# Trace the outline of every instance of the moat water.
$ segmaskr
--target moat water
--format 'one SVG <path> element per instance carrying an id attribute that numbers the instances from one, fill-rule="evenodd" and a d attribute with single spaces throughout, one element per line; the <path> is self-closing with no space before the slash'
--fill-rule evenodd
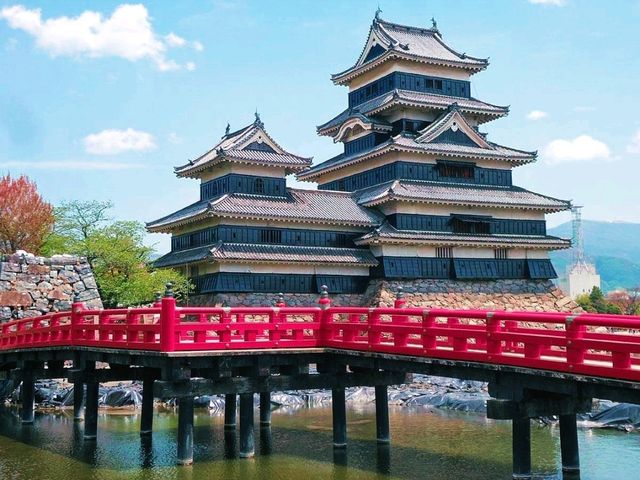
<path id="1" fill-rule="evenodd" d="M 511 442 L 509 422 L 491 421 L 478 414 L 468 414 L 423 408 L 397 408 L 390 411 L 392 442 L 390 446 L 378 446 L 375 441 L 374 410 L 367 408 L 351 408 L 348 412 L 349 445 L 346 451 L 334 452 L 331 443 L 331 410 L 327 408 L 300 409 L 293 411 L 274 411 L 270 435 L 256 427 L 256 457 L 248 460 L 237 458 L 237 438 L 225 438 L 221 415 L 211 415 L 208 410 L 196 410 L 194 465 L 190 467 L 175 467 L 177 415 L 169 411 L 158 411 L 154 419 L 154 434 L 151 440 L 141 440 L 138 432 L 139 416 L 130 412 L 100 415 L 97 443 L 85 443 L 82 439 L 82 423 L 75 424 L 69 414 L 37 414 L 34 426 L 22 426 L 13 410 L 0 410 L 0 480 L 140 480 L 259 479 L 263 480 L 314 479 L 366 480 L 373 479 L 475 479 L 490 480 L 511 478 Z M 600 429 L 580 429 L 579 436 L 583 480 L 623 480 L 640 478 L 640 434 Z M 559 432 L 556 426 L 534 425 L 532 429 L 532 456 L 536 478 L 560 479 Z"/>

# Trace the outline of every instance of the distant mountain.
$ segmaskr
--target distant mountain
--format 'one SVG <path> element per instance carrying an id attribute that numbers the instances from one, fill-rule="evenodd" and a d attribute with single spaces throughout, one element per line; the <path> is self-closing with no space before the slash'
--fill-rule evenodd
<path id="1" fill-rule="evenodd" d="M 621 288 L 640 286 L 640 224 L 617 222 L 606 222 L 583 220 L 583 225 L 585 252 L 587 259 L 596 265 L 597 270 L 601 277 L 602 288 L 605 292 Z M 561 279 L 566 276 L 566 270 L 571 261 L 571 250 L 551 253 L 552 261 Z M 572 223 L 568 222 L 548 230 L 548 234 L 565 238 L 571 238 L 572 232 Z"/>

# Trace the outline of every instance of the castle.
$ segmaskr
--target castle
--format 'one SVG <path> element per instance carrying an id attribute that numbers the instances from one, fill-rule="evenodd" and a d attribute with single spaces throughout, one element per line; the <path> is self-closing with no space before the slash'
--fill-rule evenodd
<path id="1" fill-rule="evenodd" d="M 533 309 L 573 308 L 548 280 L 557 277 L 547 252 L 570 247 L 570 241 L 546 235 L 545 214 L 571 209 L 571 203 L 523 189 L 512 184 L 512 168 L 534 162 L 537 154 L 493 143 L 479 127 L 510 112 L 508 108 L 481 101 L 471 95 L 471 76 L 487 68 L 488 60 L 459 53 L 446 44 L 434 21 L 430 29 L 388 23 L 376 14 L 360 57 L 352 67 L 332 76 L 333 83 L 348 87 L 348 108 L 317 128 L 318 133 L 344 144 L 343 154 L 314 165 L 311 159 L 287 151 L 270 136 L 257 113 L 254 123 L 232 133 L 228 127 L 221 141 L 201 156 L 175 169 L 176 176 L 200 180 L 200 201 L 146 225 L 149 231 L 172 233 L 171 251 L 156 261 L 156 267 L 178 268 L 193 280 L 199 302 L 262 303 L 279 292 L 308 301 L 325 285 L 344 303 L 385 303 L 383 288 L 403 286 L 416 304 L 432 303 L 443 295 L 457 307 L 487 307 L 525 308 L 531 305 L 509 304 L 508 295 L 533 299 Z M 286 187 L 286 174 L 317 184 L 316 190 Z"/>

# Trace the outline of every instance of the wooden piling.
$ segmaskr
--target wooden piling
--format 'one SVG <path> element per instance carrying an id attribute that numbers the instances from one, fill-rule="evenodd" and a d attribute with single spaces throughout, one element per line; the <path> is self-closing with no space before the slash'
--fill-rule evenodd
<path id="1" fill-rule="evenodd" d="M 152 434 L 153 426 L 154 402 L 153 387 L 154 383 L 154 379 L 150 377 L 146 377 L 143 379 L 142 402 L 140 433 L 141 436 L 148 436 Z"/>
<path id="2" fill-rule="evenodd" d="M 95 440 L 97 436 L 98 408 L 99 390 L 99 383 L 96 379 L 92 379 L 86 383 L 87 387 L 85 413 L 85 419 L 84 440 Z"/>
<path id="3" fill-rule="evenodd" d="M 178 427 L 177 450 L 177 461 L 179 465 L 189 465 L 193 463 L 193 435 L 194 413 L 194 402 L 193 397 L 185 396 L 178 399 Z"/>
<path id="4" fill-rule="evenodd" d="M 389 417 L 388 396 L 387 390 L 387 386 L 383 385 L 375 386 L 376 425 L 376 435 L 378 443 L 390 443 Z"/>
<path id="5" fill-rule="evenodd" d="M 560 425 L 561 455 L 563 472 L 568 473 L 576 473 L 580 471 L 579 460 L 579 448 L 577 434 L 576 414 L 559 415 Z"/>
<path id="6" fill-rule="evenodd" d="M 531 439 L 530 418 L 514 418 L 512 422 L 513 427 L 512 432 L 513 478 L 519 480 L 531 479 Z"/>
<path id="7" fill-rule="evenodd" d="M 225 400 L 224 423 L 224 428 L 228 430 L 236 428 L 237 406 L 237 394 L 225 394 Z"/>
<path id="8" fill-rule="evenodd" d="M 255 452 L 254 425 L 254 414 L 253 393 L 242 393 L 240 396 L 240 441 L 239 458 L 249 458 L 254 456 Z"/>
<path id="9" fill-rule="evenodd" d="M 346 407 L 345 392 L 344 388 L 334 388 L 332 391 L 332 408 L 333 430 L 333 444 L 334 448 L 345 448 L 347 443 Z"/>
<path id="10" fill-rule="evenodd" d="M 271 425 L 271 397 L 270 392 L 260 392 L 260 403 L 259 407 L 260 415 L 260 427 L 266 427 Z"/>

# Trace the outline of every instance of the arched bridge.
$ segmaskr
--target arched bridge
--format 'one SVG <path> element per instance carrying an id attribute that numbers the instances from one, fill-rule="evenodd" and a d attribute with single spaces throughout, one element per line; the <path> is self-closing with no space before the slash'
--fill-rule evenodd
<path id="1" fill-rule="evenodd" d="M 513 478 L 527 478 L 531 476 L 530 418 L 558 414 L 560 422 L 562 464 L 564 472 L 579 472 L 576 414 L 590 410 L 593 397 L 640 404 L 640 317 L 603 315 L 407 308 L 400 294 L 393 308 L 333 307 L 325 287 L 316 307 L 287 307 L 282 299 L 273 307 L 178 307 L 170 289 L 149 308 L 86 310 L 81 302 L 74 303 L 71 311 L 16 320 L 0 325 L 0 369 L 23 383 L 21 417 L 23 424 L 34 422 L 34 380 L 42 378 L 67 378 L 74 383 L 74 417 L 80 421 L 84 405 L 84 439 L 97 439 L 98 388 L 101 381 L 143 380 L 142 435 L 152 434 L 153 397 L 178 397 L 178 463 L 189 464 L 193 459 L 193 397 L 200 395 L 225 394 L 225 428 L 236 428 L 237 394 L 240 399 L 240 457 L 254 455 L 254 393 L 260 393 L 260 423 L 270 425 L 269 395 L 271 391 L 316 388 L 332 389 L 334 448 L 347 446 L 345 387 L 374 385 L 376 394 L 377 441 L 389 442 L 387 386 L 406 382 L 412 372 L 482 381 L 489 383 L 488 417 L 513 421 Z"/>

